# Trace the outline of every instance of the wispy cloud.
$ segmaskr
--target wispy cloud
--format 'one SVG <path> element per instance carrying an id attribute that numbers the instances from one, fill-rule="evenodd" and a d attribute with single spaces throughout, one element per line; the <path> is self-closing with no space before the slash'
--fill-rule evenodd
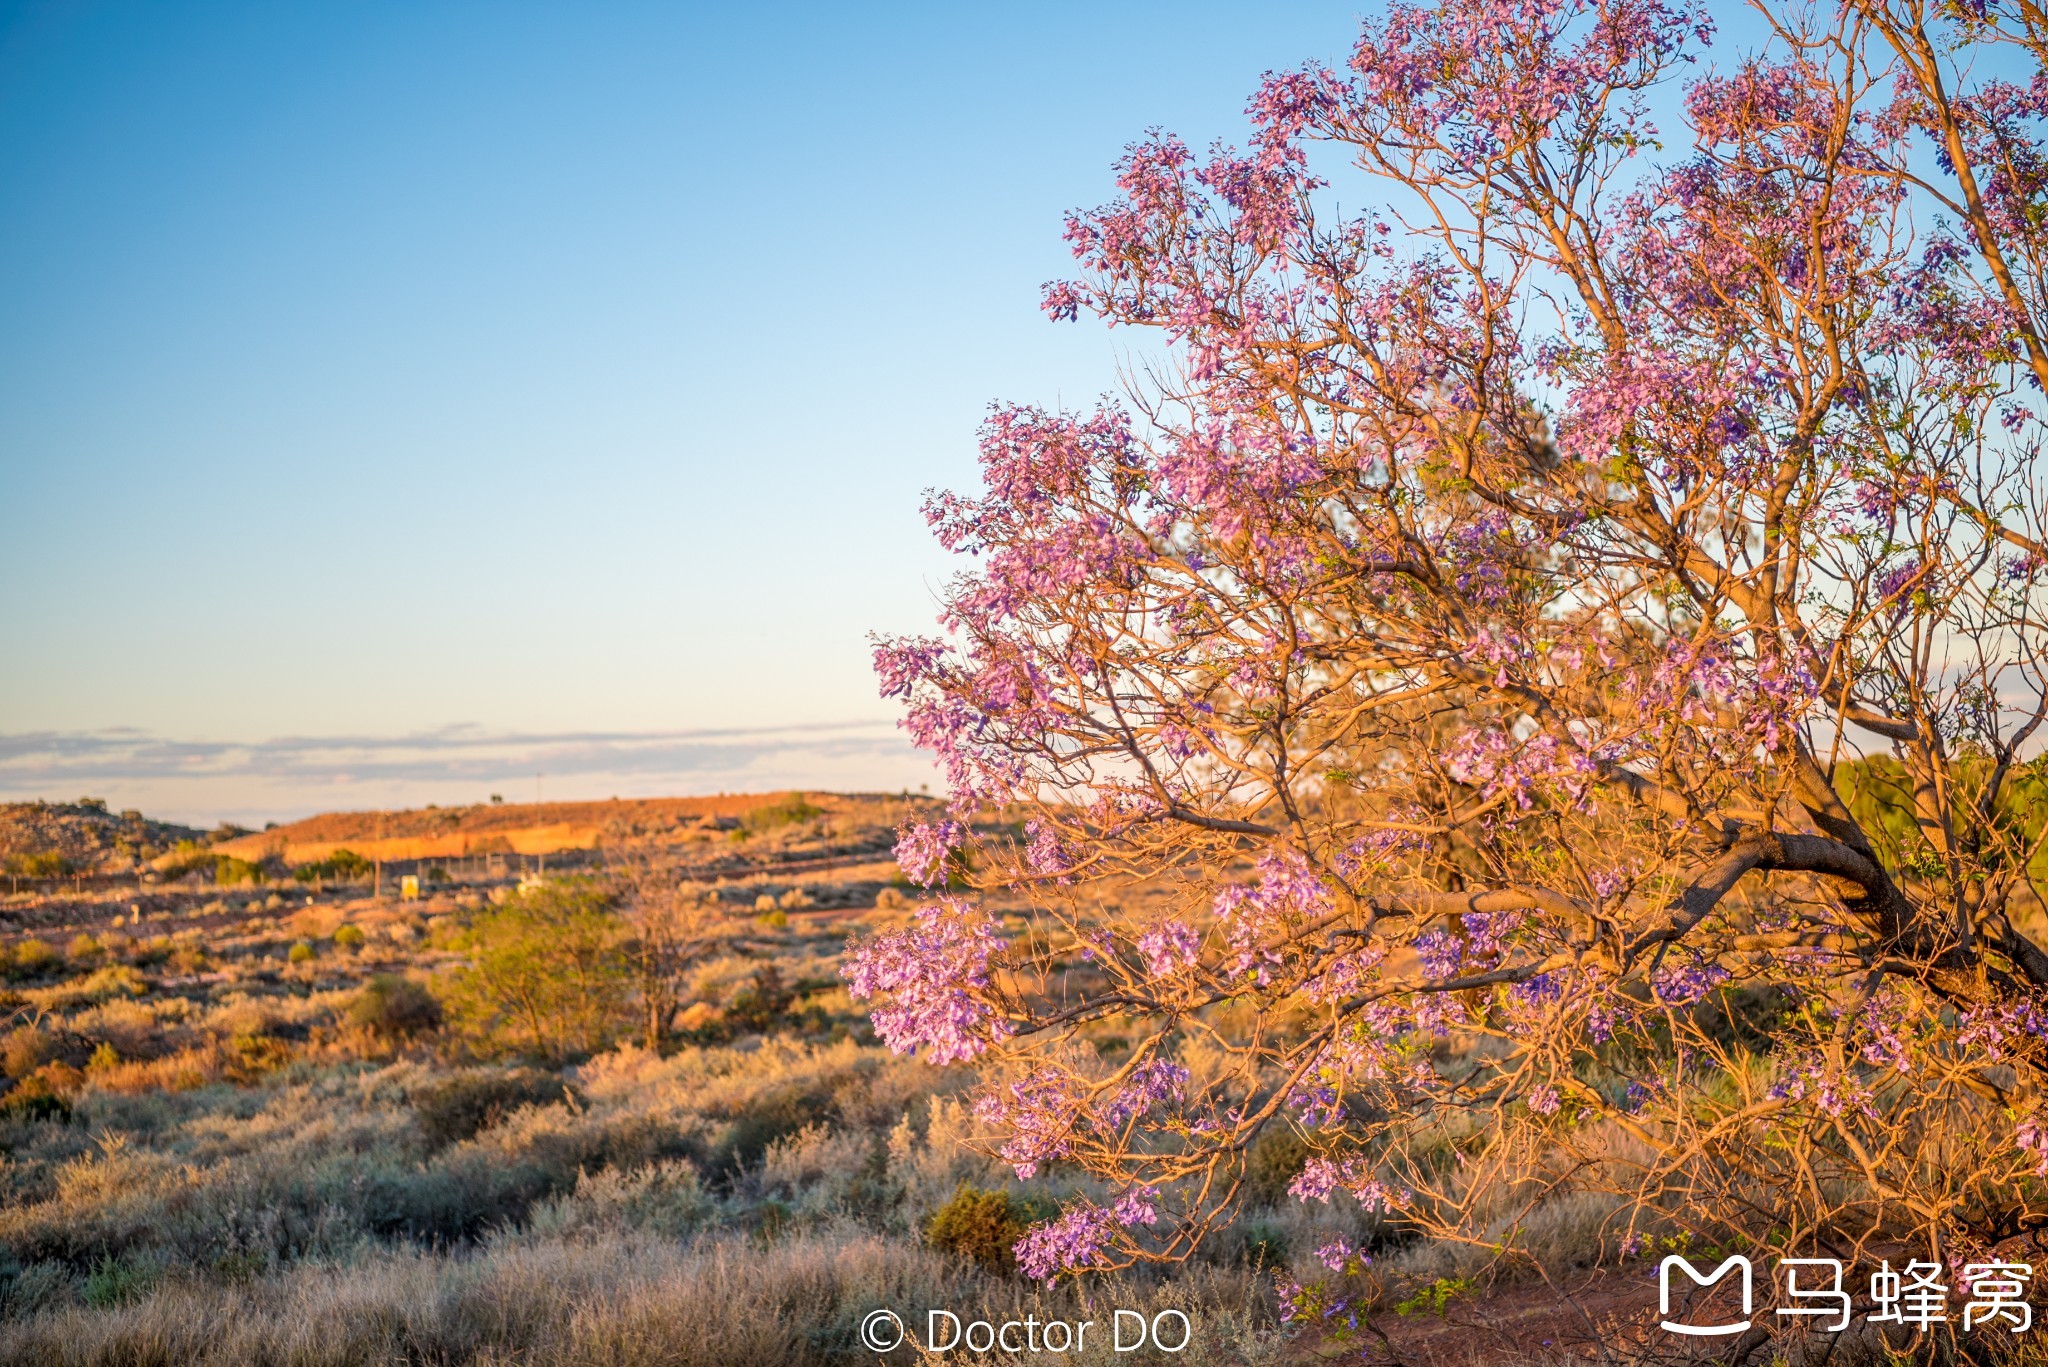
<path id="1" fill-rule="evenodd" d="M 765 728 L 673 731 L 512 733 L 461 725 L 403 736 L 297 736 L 254 742 L 176 740 L 130 729 L 0 734 L 0 798 L 70 799 L 85 793 L 168 818 L 197 822 L 283 820 L 323 810 L 477 801 L 496 791 L 513 801 L 532 800 L 536 786 L 548 800 L 801 788 L 890 790 L 933 782 L 933 770 L 888 720 Z"/>

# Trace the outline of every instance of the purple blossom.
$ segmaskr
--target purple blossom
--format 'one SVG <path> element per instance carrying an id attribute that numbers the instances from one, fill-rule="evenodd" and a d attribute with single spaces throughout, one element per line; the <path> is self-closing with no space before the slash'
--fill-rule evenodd
<path id="1" fill-rule="evenodd" d="M 1054 281 L 1044 284 L 1041 293 L 1041 308 L 1052 321 L 1076 321 L 1082 301 L 1081 290 L 1071 282 Z"/>
<path id="2" fill-rule="evenodd" d="M 919 823 L 902 832 L 894 846 L 894 856 L 899 866 L 910 879 L 928 888 L 945 879 L 947 865 L 954 849 L 964 837 L 965 829 L 957 822 L 945 821 L 935 825 Z"/>
<path id="3" fill-rule="evenodd" d="M 1050 823 L 1035 818 L 1026 823 L 1029 842 L 1026 848 L 1026 861 L 1032 872 L 1048 876 L 1064 875 L 1073 869 L 1073 858 L 1060 839 L 1058 833 Z"/>
<path id="4" fill-rule="evenodd" d="M 1158 1221 L 1157 1191 L 1150 1187 L 1137 1187 L 1123 1194 L 1111 1207 L 1111 1214 L 1118 1224 L 1127 1228 L 1140 1225 L 1151 1226 Z"/>
<path id="5" fill-rule="evenodd" d="M 1782 1078 L 1769 1089 L 1768 1094 L 1773 1100 L 1810 1101 L 1820 1110 L 1838 1122 L 1852 1111 L 1870 1119 L 1877 1119 L 1873 1093 L 1861 1080 L 1846 1071 L 1836 1068 L 1821 1055 L 1815 1054 L 1796 1070 Z"/>
<path id="6" fill-rule="evenodd" d="M 2014 1135 L 2016 1145 L 2035 1163 L 2034 1175 L 2038 1177 L 2048 1177 L 2048 1116 L 2038 1110 L 2016 1124 Z"/>
<path id="7" fill-rule="evenodd" d="M 1143 1114 L 1156 1104 L 1178 1098 L 1189 1076 L 1187 1068 L 1162 1059 L 1153 1059 L 1134 1068 L 1119 1091 L 1102 1110 L 1101 1125 L 1112 1130 L 1121 1127 L 1126 1121 Z"/>
<path id="8" fill-rule="evenodd" d="M 2048 1035 L 2048 1015 L 2031 1001 L 1975 1008 L 1962 1014 L 1963 1028 L 1956 1038 L 1960 1046 L 1981 1048 L 1992 1062 L 2004 1062 L 2010 1054 Z"/>
<path id="9" fill-rule="evenodd" d="M 1042 1163 L 1069 1155 L 1075 1130 L 1083 1116 L 1078 1088 L 1072 1079 L 1046 1068 L 1001 1089 L 983 1093 L 975 1102 L 974 1113 L 979 1122 L 992 1128 L 1007 1127 L 1011 1135 L 998 1151 L 1000 1158 L 1011 1164 L 1019 1179 L 1035 1178 Z"/>
<path id="10" fill-rule="evenodd" d="M 1157 924 L 1137 939 L 1136 946 L 1145 963 L 1148 975 L 1155 978 L 1163 977 L 1193 966 L 1197 959 L 1200 941 L 1197 933 L 1179 919 L 1168 919 Z"/>
<path id="11" fill-rule="evenodd" d="M 1012 1247 L 1018 1267 L 1027 1276 L 1050 1285 L 1062 1271 L 1087 1269 L 1097 1261 L 1103 1247 L 1113 1235 L 1116 1220 L 1112 1213 L 1085 1201 L 1072 1207 L 1056 1219 L 1033 1227 Z"/>
<path id="12" fill-rule="evenodd" d="M 1880 578 L 1877 585 L 1877 592 L 1880 600 L 1889 602 L 1922 574 L 1922 562 L 1917 558 L 1910 557 L 1899 562 L 1886 571 Z"/>
<path id="13" fill-rule="evenodd" d="M 1289 1186 L 1289 1192 L 1301 1201 L 1327 1201 L 1337 1187 L 1342 1174 L 1338 1165 L 1324 1158 L 1310 1158 Z"/>
<path id="14" fill-rule="evenodd" d="M 1651 976 L 1652 992 L 1662 1005 L 1676 1007 L 1690 1005 L 1706 996 L 1730 976 L 1726 969 L 1707 961 L 1666 965 Z"/>
<path id="15" fill-rule="evenodd" d="M 1603 1000 L 1594 1002 L 1587 1015 L 1587 1026 L 1589 1035 L 1595 1043 L 1605 1043 L 1611 1040 L 1622 1013 L 1613 1002 Z"/>
<path id="16" fill-rule="evenodd" d="M 1308 1160 L 1288 1189 L 1300 1201 L 1328 1201 L 1333 1193 L 1340 1189 L 1348 1192 L 1368 1211 L 1391 1211 L 1411 1199 L 1408 1193 L 1395 1193 L 1373 1176 L 1361 1158 L 1352 1155 L 1340 1163 L 1318 1156 Z"/>
<path id="17" fill-rule="evenodd" d="M 1352 1266 L 1355 1260 L 1358 1265 L 1369 1265 L 1372 1260 L 1340 1236 L 1318 1247 L 1314 1255 L 1319 1262 L 1332 1272 L 1342 1273 Z"/>
<path id="18" fill-rule="evenodd" d="M 918 907 L 913 928 L 877 936 L 850 949 L 840 970 L 855 1001 L 883 994 L 890 1002 L 870 1016 L 880 1037 L 897 1053 L 914 1053 L 925 1047 L 930 1062 L 943 1065 L 976 1057 L 994 1039 L 1010 1032 L 1009 1024 L 998 1017 L 985 998 L 989 984 L 988 961 L 1006 945 L 994 920 L 968 902 L 950 898 Z"/>
<path id="19" fill-rule="evenodd" d="M 1296 851 L 1274 850 L 1262 856 L 1255 867 L 1256 884 L 1226 887 L 1215 899 L 1216 911 L 1234 955 L 1229 967 L 1236 973 L 1250 973 L 1261 985 L 1268 980 L 1270 967 L 1280 962 L 1278 954 L 1266 943 L 1300 920 L 1325 912 L 1330 904 L 1329 893 L 1320 876 Z"/>

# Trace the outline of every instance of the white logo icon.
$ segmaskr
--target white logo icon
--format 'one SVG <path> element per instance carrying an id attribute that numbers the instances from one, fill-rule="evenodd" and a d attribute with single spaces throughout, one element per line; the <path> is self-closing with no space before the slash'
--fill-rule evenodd
<path id="1" fill-rule="evenodd" d="M 1661 1327 L 1673 1333 L 1696 1336 L 1722 1336 L 1741 1333 L 1750 1328 L 1753 1303 L 1752 1267 L 1748 1258 L 1732 1254 L 1710 1273 L 1703 1276 L 1686 1258 L 1672 1254 L 1663 1260 L 1659 1269 L 1660 1312 L 1664 1317 Z M 1671 1273 L 1674 1266 L 1682 1270 L 1695 1286 L 1704 1287 L 1717 1283 L 1732 1270 L 1738 1270 L 1740 1274 L 1742 1320 L 1738 1323 L 1702 1326 L 1671 1321 Z"/>

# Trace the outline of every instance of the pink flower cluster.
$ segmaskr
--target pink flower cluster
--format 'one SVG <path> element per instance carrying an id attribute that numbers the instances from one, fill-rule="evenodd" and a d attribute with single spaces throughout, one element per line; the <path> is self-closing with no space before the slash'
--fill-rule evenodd
<path id="1" fill-rule="evenodd" d="M 1255 885 L 1231 885 L 1215 897 L 1215 909 L 1233 954 L 1228 966 L 1233 973 L 1251 974 L 1261 986 L 1269 980 L 1271 968 L 1281 961 L 1271 942 L 1294 923 L 1328 909 L 1330 893 L 1319 874 L 1294 850 L 1275 849 L 1262 856 L 1255 866 Z"/>
<path id="2" fill-rule="evenodd" d="M 1136 946 L 1145 964 L 1147 973 L 1154 978 L 1162 978 L 1192 967 L 1198 959 L 1200 936 L 1184 922 L 1177 919 L 1167 919 L 1158 923 L 1138 937 Z"/>
<path id="3" fill-rule="evenodd" d="M 1133 1118 L 1143 1115 L 1158 1104 L 1179 1098 L 1189 1077 L 1188 1069 L 1168 1060 L 1153 1059 L 1136 1067 L 1114 1097 L 1102 1108 L 1098 1123 L 1105 1129 L 1116 1130 Z"/>
<path id="4" fill-rule="evenodd" d="M 1158 1218 L 1156 1193 L 1148 1187 L 1125 1192 L 1108 1210 L 1085 1200 L 1070 1207 L 1056 1219 L 1033 1227 L 1012 1248 L 1019 1268 L 1026 1276 L 1050 1285 L 1062 1272 L 1085 1270 L 1098 1262 L 1104 1249 L 1120 1229 L 1153 1224 Z"/>
<path id="5" fill-rule="evenodd" d="M 1338 1161 L 1323 1157 L 1310 1158 L 1288 1188 L 1291 1194 L 1305 1203 L 1312 1200 L 1326 1202 L 1339 1190 L 1350 1193 L 1366 1211 L 1391 1211 L 1412 1199 L 1410 1194 L 1393 1192 L 1374 1176 L 1362 1158 L 1351 1156 Z"/>
<path id="6" fill-rule="evenodd" d="M 890 1002 L 871 1014 L 877 1032 L 895 1053 L 914 1053 L 922 1049 L 931 1063 L 943 1065 L 976 1057 L 993 1040 L 1009 1033 L 1009 1024 L 997 1016 L 988 999 L 990 961 L 1006 944 L 995 921 L 970 903 L 954 898 L 920 906 L 912 929 L 880 935 L 850 949 L 840 970 L 855 1000 L 885 995 Z"/>
<path id="7" fill-rule="evenodd" d="M 946 880 L 948 861 L 966 833 L 961 823 L 946 821 L 935 825 L 919 823 L 902 832 L 894 848 L 894 856 L 899 866 L 912 881 L 927 887 Z"/>

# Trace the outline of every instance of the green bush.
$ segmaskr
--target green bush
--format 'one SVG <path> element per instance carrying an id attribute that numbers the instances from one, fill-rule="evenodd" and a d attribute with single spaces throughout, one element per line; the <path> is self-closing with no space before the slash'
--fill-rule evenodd
<path id="1" fill-rule="evenodd" d="M 64 984 L 57 990 L 63 995 L 61 999 L 71 1004 L 97 1003 L 124 997 L 133 998 L 145 995 L 149 984 L 134 967 L 123 964 L 110 964 L 94 970 L 91 974 Z"/>
<path id="2" fill-rule="evenodd" d="M 571 879 L 519 891 L 500 906 L 478 914 L 456 944 L 469 961 L 451 982 L 451 1001 L 464 1032 L 490 1052 L 515 1053 L 556 1060 L 599 1050 L 635 1024 L 630 1002 L 631 970 L 624 951 L 628 935 L 605 890 L 584 879 Z"/>
<path id="3" fill-rule="evenodd" d="M 359 948 L 366 943 L 367 937 L 363 930 L 352 924 L 343 924 L 336 929 L 332 937 L 335 944 L 340 947 L 352 949 Z"/>
<path id="4" fill-rule="evenodd" d="M 301 865 L 293 870 L 293 878 L 303 884 L 323 880 L 352 880 L 370 877 L 376 868 L 374 862 L 345 848 L 339 848 L 324 859 Z"/>
<path id="5" fill-rule="evenodd" d="M 1310 1154 L 1308 1145 L 1299 1133 L 1283 1126 L 1267 1128 L 1252 1145 L 1246 1157 L 1246 1196 L 1253 1205 L 1280 1206 L 1289 1199 L 1288 1188 L 1304 1167 Z"/>
<path id="6" fill-rule="evenodd" d="M 456 1074 L 416 1092 L 411 1098 L 421 1131 L 431 1145 L 438 1149 L 462 1142 L 500 1123 L 505 1117 L 524 1106 L 563 1103 L 566 1093 L 561 1080 L 539 1072 L 524 1069 L 507 1072 L 476 1070 Z"/>
<path id="7" fill-rule="evenodd" d="M 213 860 L 213 880 L 224 888 L 244 882 L 254 886 L 268 877 L 260 865 L 254 865 L 245 859 L 237 859 L 231 855 L 214 855 Z"/>
<path id="8" fill-rule="evenodd" d="M 72 1113 L 71 1098 L 84 1084 L 84 1076 L 77 1068 L 62 1062 L 49 1062 L 19 1080 L 0 1102 L 0 1112 L 18 1119 L 37 1121 L 68 1121 Z"/>
<path id="9" fill-rule="evenodd" d="M 288 961 L 294 964 L 306 963 L 311 961 L 317 956 L 314 947 L 310 942 L 302 940 L 292 944 L 288 952 Z"/>
<path id="10" fill-rule="evenodd" d="M 794 989 L 784 983 L 779 968 L 772 962 L 755 971 L 750 986 L 739 990 L 725 1014 L 726 1023 L 736 1031 L 766 1034 L 784 1024 L 796 995 Z"/>
<path id="11" fill-rule="evenodd" d="M 792 793 L 775 802 L 758 807 L 746 813 L 741 819 L 743 828 L 753 833 L 764 833 L 775 829 L 799 824 L 824 814 L 824 809 L 810 803 L 802 793 Z"/>
<path id="12" fill-rule="evenodd" d="M 60 964 L 60 957 L 54 947 L 39 938 L 27 938 L 14 946 L 8 966 L 12 975 L 26 977 L 37 976 L 50 971 Z"/>
<path id="13" fill-rule="evenodd" d="M 1246 1265 L 1260 1271 L 1286 1268 L 1290 1245 L 1285 1231 L 1277 1226 L 1268 1222 L 1256 1221 L 1245 1225 L 1241 1232 L 1242 1258 Z"/>
<path id="14" fill-rule="evenodd" d="M 221 855 L 215 858 L 214 876 L 216 884 L 225 885 L 249 884 L 260 885 L 267 881 L 267 872 L 259 865 L 233 856 Z"/>
<path id="15" fill-rule="evenodd" d="M 157 1280 L 152 1270 L 121 1259 L 102 1257 L 94 1266 L 82 1287 L 82 1297 L 86 1304 L 95 1309 L 107 1309 L 138 1299 L 148 1292 Z"/>
<path id="16" fill-rule="evenodd" d="M 410 1039 L 436 1030 L 443 1024 L 444 1014 L 440 1001 L 421 983 L 396 974 L 381 974 L 371 978 L 358 993 L 348 1009 L 349 1024 L 393 1042 Z"/>
<path id="17" fill-rule="evenodd" d="M 48 878 L 69 876 L 78 871 L 77 866 L 69 859 L 60 853 L 51 850 L 33 854 L 11 856 L 7 862 L 7 872 L 27 877 Z"/>
<path id="18" fill-rule="evenodd" d="M 797 1086 L 777 1089 L 752 1098 L 734 1111 L 729 1125 L 708 1155 L 707 1170 L 714 1181 L 728 1184 L 740 1174 L 759 1165 L 770 1145 L 832 1115 L 831 1098 Z"/>
<path id="19" fill-rule="evenodd" d="M 930 1217 L 925 1228 L 926 1243 L 939 1251 L 967 1259 L 990 1273 L 1006 1274 L 1014 1270 L 1014 1246 L 1031 1224 L 1029 1214 L 1005 1191 L 980 1189 L 963 1182 L 951 1198 Z"/>

